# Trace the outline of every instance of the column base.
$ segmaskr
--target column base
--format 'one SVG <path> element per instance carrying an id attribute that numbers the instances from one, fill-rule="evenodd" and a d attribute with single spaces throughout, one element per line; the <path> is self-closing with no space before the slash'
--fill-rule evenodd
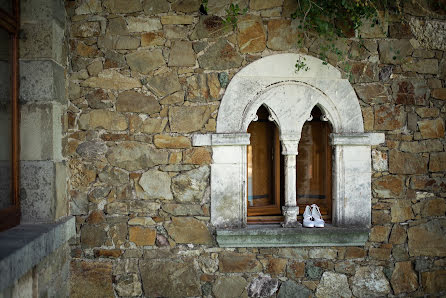
<path id="1" fill-rule="evenodd" d="M 284 216 L 284 221 L 282 224 L 283 227 L 289 228 L 300 227 L 301 225 L 297 220 L 297 216 L 299 213 L 299 207 L 297 206 L 283 206 L 282 208 L 282 212 Z"/>

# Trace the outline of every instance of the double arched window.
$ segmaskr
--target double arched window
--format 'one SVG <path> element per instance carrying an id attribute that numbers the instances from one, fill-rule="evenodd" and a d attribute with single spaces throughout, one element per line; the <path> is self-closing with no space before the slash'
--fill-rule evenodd
<path id="1" fill-rule="evenodd" d="M 216 134 L 194 135 L 193 142 L 195 146 L 212 146 L 213 160 L 211 167 L 211 224 L 218 229 L 242 228 L 251 223 L 282 221 L 284 227 L 294 227 L 298 225 L 299 207 L 314 203 L 318 204 L 334 226 L 348 226 L 369 227 L 371 220 L 371 147 L 385 141 L 382 133 L 364 133 L 362 113 L 355 93 L 348 80 L 343 79 L 337 69 L 313 57 L 294 54 L 279 54 L 260 59 L 247 66 L 234 76 L 225 92 L 218 113 Z M 293 65 L 297 59 L 305 59 L 310 70 L 296 72 Z"/>

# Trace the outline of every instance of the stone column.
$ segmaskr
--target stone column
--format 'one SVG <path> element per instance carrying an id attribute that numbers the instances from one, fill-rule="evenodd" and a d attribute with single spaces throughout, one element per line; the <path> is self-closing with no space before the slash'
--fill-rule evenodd
<path id="1" fill-rule="evenodd" d="M 296 157 L 298 153 L 297 149 L 298 147 L 298 140 L 282 140 L 282 154 L 284 155 L 285 171 L 285 192 L 284 196 L 285 200 L 285 206 L 282 207 L 282 213 L 285 218 L 282 224 L 283 227 L 296 227 L 302 225 L 297 222 L 297 216 L 299 213 L 299 207 L 297 206 L 296 197 Z"/>

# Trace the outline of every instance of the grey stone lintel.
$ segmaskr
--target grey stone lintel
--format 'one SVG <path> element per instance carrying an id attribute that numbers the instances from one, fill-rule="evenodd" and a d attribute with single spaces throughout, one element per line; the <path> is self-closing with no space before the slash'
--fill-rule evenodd
<path id="1" fill-rule="evenodd" d="M 45 258 L 70 239 L 75 236 L 75 217 L 66 217 L 55 223 L 23 224 L 0 233 L 0 292 L 12 285 L 13 283 Z"/>
<path id="2" fill-rule="evenodd" d="M 217 241 L 220 247 L 298 247 L 321 246 L 364 246 L 368 239 L 370 230 L 368 228 L 350 227 L 336 227 L 326 224 L 325 228 L 305 228 L 301 227 L 291 228 L 283 228 L 278 225 L 251 225 L 245 228 L 237 229 L 222 229 L 216 231 L 217 237 Z"/>
<path id="3" fill-rule="evenodd" d="M 193 134 L 192 139 L 193 146 L 229 146 L 250 145 L 250 133 L 218 133 L 216 134 Z"/>

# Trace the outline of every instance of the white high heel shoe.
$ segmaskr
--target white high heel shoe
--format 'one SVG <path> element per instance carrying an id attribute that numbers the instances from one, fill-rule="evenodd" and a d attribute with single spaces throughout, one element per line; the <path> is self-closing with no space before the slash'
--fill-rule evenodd
<path id="1" fill-rule="evenodd" d="M 315 227 L 315 224 L 312 217 L 312 213 L 310 208 L 311 207 L 307 205 L 303 214 L 303 226 L 306 227 L 311 228 Z"/>
<path id="2" fill-rule="evenodd" d="M 314 227 L 322 228 L 325 224 L 324 220 L 322 218 L 319 207 L 315 204 L 312 204 L 311 207 L 311 215 L 313 219 L 314 225 Z"/>

